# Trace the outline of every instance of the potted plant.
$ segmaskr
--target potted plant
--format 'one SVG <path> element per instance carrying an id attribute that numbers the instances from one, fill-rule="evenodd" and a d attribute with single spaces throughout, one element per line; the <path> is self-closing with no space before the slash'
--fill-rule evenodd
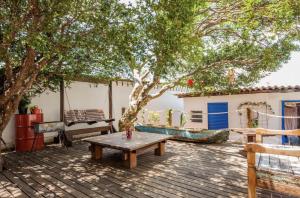
<path id="1" fill-rule="evenodd" d="M 180 115 L 180 127 L 183 128 L 186 123 L 186 117 L 184 113 L 182 112 Z"/>
<path id="2" fill-rule="evenodd" d="M 153 126 L 158 125 L 160 120 L 160 116 L 159 113 L 152 111 L 150 111 L 148 117 L 149 122 L 150 126 L 153 125 Z"/>
<path id="3" fill-rule="evenodd" d="M 23 96 L 22 99 L 21 99 L 19 104 L 18 107 L 19 114 L 27 114 L 29 104 L 31 103 L 30 98 L 27 96 Z"/>
<path id="4" fill-rule="evenodd" d="M 167 127 L 172 127 L 173 123 L 172 124 L 173 118 L 173 110 L 172 109 L 168 109 L 167 112 L 166 118 L 167 122 Z"/>

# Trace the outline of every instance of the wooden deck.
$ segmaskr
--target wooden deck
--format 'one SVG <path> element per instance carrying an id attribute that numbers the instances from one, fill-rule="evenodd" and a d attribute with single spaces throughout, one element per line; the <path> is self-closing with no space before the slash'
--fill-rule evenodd
<path id="1" fill-rule="evenodd" d="M 71 148 L 67 149 L 56 146 L 48 146 L 45 150 L 31 153 L 18 153 L 12 152 L 5 155 L 6 160 L 10 168 L 0 175 L 0 197 L 78 197 L 82 198 L 95 197 L 104 197 L 115 198 L 119 197 L 166 198 L 195 197 L 199 198 L 212 197 L 247 197 L 246 159 L 240 155 L 238 151 L 242 148 L 240 145 L 208 145 L 169 141 L 166 147 L 166 154 L 163 156 L 154 156 L 152 152 L 139 156 L 138 164 L 137 168 L 131 170 L 124 168 L 120 159 L 122 154 L 118 151 L 109 149 L 104 154 L 104 159 L 100 162 L 91 161 L 87 143 L 77 143 Z M 258 190 L 259 197 L 285 197 L 279 194 Z"/>

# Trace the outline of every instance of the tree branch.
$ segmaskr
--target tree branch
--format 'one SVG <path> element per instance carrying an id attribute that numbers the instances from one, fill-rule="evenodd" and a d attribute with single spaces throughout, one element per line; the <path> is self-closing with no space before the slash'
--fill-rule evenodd
<path id="1" fill-rule="evenodd" d="M 189 73 L 183 75 L 177 78 L 173 81 L 164 85 L 157 93 L 149 95 L 150 99 L 154 99 L 159 97 L 168 90 L 174 87 L 180 83 L 183 79 L 193 75 L 199 72 L 203 72 L 219 66 L 222 65 L 222 66 L 228 64 L 246 64 L 244 65 L 252 64 L 257 61 L 257 59 L 239 60 L 235 59 L 233 60 L 224 60 L 212 63 L 204 67 L 200 67 L 197 69 Z"/>

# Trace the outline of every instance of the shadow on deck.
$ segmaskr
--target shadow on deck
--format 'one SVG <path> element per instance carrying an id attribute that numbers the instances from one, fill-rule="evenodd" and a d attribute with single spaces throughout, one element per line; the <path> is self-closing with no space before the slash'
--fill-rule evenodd
<path id="1" fill-rule="evenodd" d="M 247 192 L 246 159 L 238 153 L 242 146 L 229 144 L 219 145 L 206 145 L 169 141 L 166 148 L 166 154 L 163 156 L 154 156 L 153 153 L 147 153 L 138 157 L 138 164 L 137 168 L 130 170 L 123 168 L 121 160 L 121 155 L 118 151 L 107 149 L 104 153 L 104 159 L 100 162 L 90 160 L 90 152 L 88 152 L 88 144 L 84 143 L 77 143 L 71 148 L 67 149 L 56 146 L 48 146 L 45 150 L 31 153 L 7 153 L 5 156 L 9 169 L 0 174 L 0 197 L 80 197 L 84 198 L 91 197 L 148 197 L 156 198 L 197 197 L 247 197 Z M 258 190 L 258 197 L 285 197 L 279 194 Z"/>

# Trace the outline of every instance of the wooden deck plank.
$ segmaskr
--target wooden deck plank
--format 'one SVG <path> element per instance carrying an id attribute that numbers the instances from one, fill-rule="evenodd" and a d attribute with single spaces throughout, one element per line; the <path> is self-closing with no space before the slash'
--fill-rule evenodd
<path id="1" fill-rule="evenodd" d="M 111 184 L 112 183 L 100 181 L 95 181 L 100 178 L 94 179 L 94 182 L 98 183 L 100 185 L 93 185 L 93 184 L 86 181 L 85 177 L 89 177 L 96 176 L 91 174 L 87 175 L 88 174 L 83 175 L 79 174 L 76 170 L 76 169 L 69 171 L 65 170 L 64 168 L 68 164 L 60 164 L 65 166 L 59 167 L 61 165 L 55 164 L 49 161 L 47 162 L 43 161 L 42 163 L 47 165 L 53 172 L 53 174 L 57 174 L 62 177 L 71 177 L 73 181 L 74 181 L 78 184 L 83 186 L 82 187 L 88 189 L 86 190 L 82 190 L 88 193 L 88 191 L 92 191 L 91 190 L 96 188 L 98 192 L 91 192 L 94 194 L 88 194 L 93 196 L 94 197 L 133 197 L 131 196 L 126 196 L 126 194 L 124 194 L 116 192 L 117 188 L 103 188 L 103 186 L 106 186 Z M 37 162 L 37 159 L 33 159 L 34 162 Z M 77 176 L 73 173 L 77 172 Z M 54 165 L 55 166 L 55 170 L 53 170 Z"/>
<path id="2" fill-rule="evenodd" d="M 0 175 L 0 182 L 2 186 L 6 189 L 6 193 L 4 194 L 8 195 L 7 192 L 9 192 L 12 197 L 23 198 L 25 198 L 30 197 L 24 193 L 19 187 L 20 186 L 16 186 L 18 185 L 12 182 L 2 173 Z"/>
<path id="3" fill-rule="evenodd" d="M 29 186 L 33 189 L 36 189 L 38 195 L 40 195 L 47 198 L 51 198 L 56 197 L 56 194 L 53 192 L 49 190 L 42 185 L 37 182 L 31 178 L 31 174 L 25 173 L 19 168 L 16 166 L 15 165 L 17 164 L 10 162 L 12 161 L 8 160 L 6 161 L 9 167 L 9 171 L 17 177 L 18 177 Z M 8 159 L 7 157 L 6 159 Z"/>
<path id="4" fill-rule="evenodd" d="M 88 194 L 93 192 L 86 192 L 85 189 L 78 185 L 73 181 L 72 182 L 72 178 L 68 177 L 67 177 L 64 175 L 61 177 L 56 174 L 48 169 L 49 168 L 45 166 L 45 169 L 43 169 L 43 173 L 47 174 L 52 180 L 52 181 L 58 185 L 63 187 L 66 188 L 66 191 L 73 195 L 73 196 L 81 198 L 86 198 L 93 197 L 93 194 L 90 195 Z M 35 161 L 33 160 L 35 159 L 26 158 L 24 159 L 28 159 L 24 162 L 31 166 L 38 164 L 41 165 Z M 25 158 L 26 156 L 28 154 L 25 154 Z M 54 168 L 56 167 L 51 167 Z"/>
<path id="5" fill-rule="evenodd" d="M 114 187 L 117 185 L 111 185 L 115 183 L 118 185 L 119 184 L 118 181 L 114 181 L 111 177 L 103 178 L 103 175 L 97 175 L 99 174 L 96 172 L 100 172 L 100 174 L 102 174 L 101 171 L 102 173 L 101 169 L 94 172 L 90 173 L 90 169 L 92 169 L 97 168 L 92 166 L 87 166 L 81 165 L 81 168 L 84 168 L 84 172 L 86 175 L 87 176 L 96 176 L 98 180 L 98 182 L 101 182 L 103 186 L 109 187 L 108 188 L 104 190 L 106 190 L 110 191 L 112 193 L 117 193 L 115 192 L 119 190 L 118 189 Z M 68 170 L 62 169 L 67 166 L 65 162 L 61 162 L 63 161 L 65 156 L 62 156 L 60 152 L 59 155 L 53 155 L 54 159 L 56 159 L 57 166 L 58 168 L 59 166 L 58 171 L 62 171 L 67 172 L 72 174 L 75 170 L 76 172 L 76 168 L 69 167 Z M 131 194 L 133 194 L 138 197 L 143 197 L 143 195 L 144 194 L 137 193 L 133 191 L 127 191 L 130 190 L 125 188 L 124 191 L 120 191 L 119 194 L 121 197 L 125 197 L 127 194 L 128 193 L 129 194 L 128 197 L 131 197 Z M 75 161 L 73 161 L 73 163 L 78 163 Z M 50 157 L 49 161 L 51 159 Z M 148 197 L 146 196 L 145 196 L 144 197 Z"/>
<path id="6" fill-rule="evenodd" d="M 12 195 L 12 191 L 7 189 L 2 185 L 6 183 L 13 187 L 26 198 L 26 192 L 33 196 L 37 196 L 36 192 L 43 192 L 42 197 L 47 197 L 53 195 L 57 197 L 103 197 L 116 198 L 120 197 L 135 198 L 154 198 L 158 197 L 162 198 L 209 197 L 247 197 L 246 159 L 237 152 L 243 147 L 236 145 L 231 145 L 227 144 L 219 145 L 205 145 L 171 141 L 167 144 L 165 156 L 154 156 L 153 152 L 144 154 L 139 156 L 137 169 L 129 170 L 122 166 L 121 157 L 121 153 L 110 149 L 104 153 L 103 160 L 99 161 L 90 160 L 90 156 L 87 143 L 75 143 L 73 147 L 69 149 L 62 148 L 55 146 L 51 146 L 42 151 L 24 154 L 8 153 L 6 157 L 11 167 L 4 175 L 0 174 L 0 198 L 3 191 L 5 196 Z M 258 197 L 289 197 L 269 191 L 262 191 L 258 189 Z M 280 166 L 287 166 L 283 162 Z M 8 180 L 11 176 L 13 179 Z"/>
<path id="7" fill-rule="evenodd" d="M 78 198 L 81 194 L 80 193 L 76 194 L 77 190 L 76 190 L 65 184 L 51 175 L 48 174 L 45 166 L 40 166 L 39 164 L 35 164 L 31 162 L 24 160 L 24 155 L 22 158 L 22 161 L 19 159 L 15 159 L 18 160 L 14 162 L 19 162 L 21 161 L 21 164 L 26 167 L 32 167 L 30 171 L 32 175 L 32 173 L 36 173 L 37 177 L 44 182 L 46 181 L 48 186 L 54 187 L 58 187 L 54 189 L 53 190 L 52 188 L 53 192 L 58 192 L 61 194 L 58 196 L 70 198 L 78 196 Z M 10 158 L 11 160 L 14 158 Z"/>
<path id="8" fill-rule="evenodd" d="M 120 185 L 120 180 L 118 183 L 118 178 L 119 180 L 120 178 L 116 177 L 115 173 L 116 173 L 114 170 L 113 174 L 109 174 L 109 172 L 105 173 L 109 175 L 109 181 L 113 182 L 118 184 L 119 183 Z M 135 183 L 134 186 L 139 187 L 145 188 L 147 192 L 148 190 L 149 192 L 149 188 L 146 186 L 141 184 Z M 55 155 L 54 153 L 53 157 L 56 159 L 60 159 L 63 160 L 64 158 L 64 156 L 61 156 L 62 153 L 59 154 L 61 155 Z M 93 163 L 90 163 L 89 166 L 80 165 L 88 169 L 88 167 L 93 165 Z M 121 178 L 122 179 L 121 183 L 129 183 L 128 181 L 124 180 L 123 179 L 125 178 Z M 97 175 L 97 171 L 93 170 L 92 171 L 92 175 Z M 140 197 L 142 197 L 142 194 L 135 194 L 135 196 Z M 169 194 L 164 192 L 162 192 L 160 193 L 164 193 L 162 194 L 173 196 Z M 108 168 L 104 167 L 102 167 L 106 169 L 106 170 L 110 170 Z M 154 197 L 158 197 L 157 193 L 156 195 L 155 193 Z M 123 197 L 127 194 L 122 194 L 122 198 Z M 122 193 L 127 193 L 129 192 L 128 191 L 126 192 L 126 191 Z M 150 190 L 153 190 L 152 187 Z M 158 189 L 158 192 L 160 192 L 160 191 Z M 67 151 L 70 152 L 70 151 L 71 150 Z M 73 162 L 76 163 L 76 161 Z M 95 165 L 98 166 L 100 165 Z M 77 151 L 76 153 L 78 153 Z M 114 190 L 116 190 L 115 188 Z"/>
<path id="9" fill-rule="evenodd" d="M 32 166 L 30 165 L 31 168 L 27 168 L 28 166 L 28 164 L 24 161 L 24 157 L 18 159 L 16 155 L 12 156 L 13 155 L 5 157 L 11 160 L 15 163 L 17 163 L 21 166 L 25 167 L 25 168 L 21 170 L 25 173 L 26 173 L 30 174 L 33 179 L 56 194 L 57 196 L 65 198 L 74 198 L 74 196 L 70 194 L 69 193 L 69 192 L 64 185 L 60 186 L 62 185 L 57 184 L 55 179 L 53 179 L 42 171 L 43 167 L 39 167 L 39 165 L 34 164 L 36 165 Z"/>
<path id="10" fill-rule="evenodd" d="M 84 149 L 80 149 L 76 151 L 81 152 L 81 150 L 85 150 Z M 226 195 L 226 191 L 225 193 L 223 192 L 225 194 L 221 195 L 224 197 Z M 202 194 L 202 198 L 204 195 L 206 194 Z M 246 196 L 244 195 L 242 196 L 240 197 L 242 197 Z M 246 190 L 243 191 L 246 192 Z M 215 193 L 215 191 L 212 192 Z M 145 164 L 147 164 L 146 162 Z M 129 171 L 129 170 L 128 169 L 128 171 Z M 176 182 L 176 181 L 175 180 L 175 182 Z M 209 191 L 208 192 L 209 194 Z M 211 197 L 211 196 L 210 195 L 210 197 Z"/>
<path id="11" fill-rule="evenodd" d="M 238 179 L 236 178 L 231 178 L 229 181 Z M 262 194 L 266 192 L 260 193 L 262 192 L 258 191 L 260 195 L 264 195 Z M 244 179 L 243 183 L 247 184 L 246 183 L 246 179 Z M 239 181 L 238 183 L 237 181 L 237 185 L 240 185 Z M 208 166 L 210 170 L 209 163 L 208 165 Z M 188 163 L 187 166 L 190 166 Z M 81 149 L 79 150 L 83 150 L 85 149 Z M 242 171 L 245 172 L 245 171 L 246 170 Z M 148 160 L 148 162 L 147 165 L 149 162 Z M 226 169 L 228 168 L 227 166 Z M 182 149 L 181 147 L 180 149 Z M 175 150 L 174 152 L 176 152 Z M 208 171 L 207 169 L 206 171 Z M 228 180 L 227 178 L 226 180 Z M 150 163 L 153 161 L 149 160 L 152 161 Z"/>
<path id="12" fill-rule="evenodd" d="M 42 164 L 40 160 L 38 160 L 31 156 L 30 155 L 27 159 L 27 160 L 31 160 L 33 163 L 37 163 L 42 165 L 46 165 L 47 169 L 47 173 L 51 175 L 54 174 L 58 174 L 59 177 L 58 178 L 62 177 L 64 178 L 68 178 L 68 180 L 72 180 L 71 185 L 71 186 L 75 188 L 84 194 L 90 197 L 105 197 L 100 193 L 99 193 L 94 190 L 98 190 L 97 186 L 93 185 L 91 185 L 88 183 L 81 180 L 74 179 L 76 174 L 75 170 L 72 175 L 68 174 L 66 174 L 65 170 L 63 170 L 59 171 L 56 166 L 53 166 L 49 161 L 49 164 Z M 81 175 L 79 175 L 75 177 L 81 177 Z M 67 183 L 68 185 L 70 184 L 68 183 Z M 108 196 L 111 197 L 113 196 Z"/>
<path id="13" fill-rule="evenodd" d="M 127 170 L 127 172 L 129 172 L 133 173 L 139 176 L 141 172 L 149 171 L 153 170 L 152 172 L 151 174 L 155 174 L 153 172 L 154 171 L 158 173 L 158 174 L 155 175 L 155 180 L 150 177 L 145 177 L 146 176 L 148 175 L 143 174 L 143 175 L 146 180 L 150 180 L 155 183 L 163 185 L 167 184 L 169 188 L 173 189 L 172 188 L 172 187 L 177 188 L 177 190 L 181 188 L 183 191 L 188 192 L 187 194 L 191 193 L 195 195 L 196 197 L 198 196 L 194 194 L 196 193 L 200 193 L 202 197 L 206 195 L 211 197 L 218 194 L 218 190 L 215 188 L 215 184 L 211 184 L 211 186 L 207 186 L 207 183 L 202 183 L 202 185 L 199 185 L 199 182 L 196 186 L 195 184 L 195 188 L 192 187 L 189 182 L 193 181 L 195 179 L 194 178 L 190 180 L 191 181 L 185 180 L 185 181 L 181 183 L 181 182 L 184 178 L 185 177 L 178 178 L 174 178 L 169 176 L 173 174 L 164 174 L 162 175 L 167 175 L 170 177 L 160 177 L 161 175 L 159 174 L 159 169 L 154 170 L 153 169 L 151 165 L 150 164 L 150 168 L 146 168 L 148 163 L 146 161 L 142 161 L 146 163 L 143 163 L 140 165 L 145 167 L 141 168 L 137 167 L 136 170 Z M 220 195 L 226 196 L 228 193 L 225 191 L 219 191 Z M 201 187 L 202 189 L 207 191 L 201 191 Z M 209 189 L 210 187 L 214 187 L 210 190 Z M 190 185 L 186 185 L 187 182 Z M 185 189 L 182 188 L 184 185 Z M 194 189 L 195 193 L 193 191 Z M 246 190 L 243 191 L 246 192 Z M 230 192 L 233 193 L 233 191 Z M 240 193 L 235 193 L 238 194 Z"/>
<path id="14" fill-rule="evenodd" d="M 147 164 L 152 162 L 151 160 L 149 163 L 149 160 Z M 246 189 L 244 189 L 244 192 L 246 192 Z M 83 150 L 85 149 L 81 149 L 78 151 Z M 173 166 L 171 169 L 173 170 Z M 246 195 L 241 196 L 244 197 Z M 207 174 L 207 172 L 204 173 Z M 244 183 L 246 183 L 245 180 Z M 152 156 L 151 154 L 150 156 Z M 209 168 L 209 165 L 208 166 Z M 224 196 L 224 195 L 223 194 L 223 196 Z"/>
<path id="15" fill-rule="evenodd" d="M 111 177 L 116 177 L 121 180 L 124 180 L 124 176 L 125 175 L 117 176 L 119 175 L 114 173 L 117 173 L 118 171 L 118 170 L 111 170 L 114 174 L 113 174 L 110 172 L 107 174 Z M 150 184 L 146 182 L 141 182 L 144 184 L 149 185 L 154 187 L 158 188 L 162 188 L 159 186 L 155 186 L 156 185 L 157 185 L 154 181 L 154 186 L 153 186 L 153 182 L 152 184 Z M 138 178 L 142 176 L 140 175 L 134 175 L 134 177 Z M 131 178 L 125 178 L 126 179 L 133 179 Z M 127 180 L 123 181 L 126 182 L 126 181 Z"/>
<path id="16" fill-rule="evenodd" d="M 60 164 L 57 164 L 58 167 L 59 165 L 61 169 L 58 168 L 58 174 L 61 170 L 61 172 L 67 172 L 69 171 L 63 168 L 67 167 L 65 163 L 62 163 L 63 160 L 66 159 L 66 156 L 62 156 L 60 152 L 57 156 L 57 154 L 53 154 L 52 156 L 56 156 L 54 159 L 48 158 Z M 109 177 L 105 178 L 99 178 L 103 176 L 104 175 L 98 175 L 101 176 L 97 179 L 102 179 L 98 181 L 103 183 L 103 185 L 108 186 L 109 184 L 109 188 L 112 193 L 115 193 L 117 189 L 115 188 L 111 188 L 114 181 Z M 143 197 L 142 194 L 138 194 L 133 191 L 128 191 L 128 189 L 124 189 L 126 190 L 121 192 L 118 194 L 122 197 L 125 197 L 127 192 L 128 193 L 129 193 L 128 197 L 132 197 L 129 195 L 133 193 L 136 195 L 134 196 Z M 92 176 L 97 176 L 98 173 L 93 172 L 92 174 L 89 174 L 89 169 L 93 166 L 89 166 L 85 167 L 84 173 L 88 174 Z M 46 161 L 42 159 L 43 155 L 38 156 L 42 158 L 39 159 L 45 163 Z M 75 172 L 74 171 L 78 172 L 78 170 L 74 169 L 68 172 Z M 33 155 L 29 158 L 32 159 Z M 74 163 L 76 163 L 75 160 Z M 98 171 L 101 172 L 101 171 L 102 170 Z M 68 152 L 70 151 L 69 149 Z M 83 165 L 82 167 L 84 167 Z"/>
<path id="17" fill-rule="evenodd" d="M 191 191 L 190 187 L 186 185 L 185 186 L 187 189 L 182 188 L 180 185 L 175 185 L 171 183 L 167 182 L 171 179 L 167 178 L 161 180 L 164 180 L 160 182 L 155 180 L 157 180 L 157 177 L 154 178 L 156 179 L 153 179 L 149 177 L 145 177 L 145 175 L 143 175 L 139 174 L 139 172 L 139 171 L 130 170 L 126 170 L 126 172 L 128 172 L 132 174 L 136 174 L 133 176 L 137 178 L 142 176 L 143 177 L 143 181 L 145 180 L 147 181 L 151 181 L 151 183 L 145 183 L 144 181 L 143 183 L 154 186 L 155 188 L 155 184 L 157 189 L 162 187 L 158 186 L 157 185 L 161 185 L 168 189 L 171 189 L 171 193 L 172 192 L 177 191 L 182 191 L 182 194 L 185 194 L 186 197 L 188 194 L 192 194 L 196 197 L 198 196 L 196 193 L 196 192 Z M 211 193 L 210 191 L 205 192 L 208 193 L 209 197 L 211 197 L 215 195 L 215 192 Z M 202 190 L 200 189 L 201 190 L 196 190 L 198 194 Z M 140 173 L 141 172 L 143 172 L 143 169 L 145 170 L 145 168 L 142 169 L 140 169 Z M 177 181 L 174 181 L 170 180 L 176 184 Z M 115 172 L 118 170 L 113 170 L 111 171 Z M 201 197 L 202 197 L 206 194 L 202 194 Z M 124 177 L 124 175 L 120 176 L 123 177 Z M 79 152 L 81 151 L 77 151 L 77 153 Z M 133 178 L 129 178 L 127 179 L 131 179 Z M 176 188 L 174 189 L 171 188 Z M 59 157 L 58 155 L 57 157 Z"/>
<path id="18" fill-rule="evenodd" d="M 28 196 L 33 198 L 36 197 L 44 197 L 38 193 L 38 191 L 34 190 L 36 189 L 30 187 L 30 185 L 29 185 L 23 181 L 18 177 L 14 175 L 9 171 L 5 171 L 4 170 L 3 175 L 5 175 L 7 179 L 8 177 L 10 181 L 18 186 L 18 188 Z"/>

